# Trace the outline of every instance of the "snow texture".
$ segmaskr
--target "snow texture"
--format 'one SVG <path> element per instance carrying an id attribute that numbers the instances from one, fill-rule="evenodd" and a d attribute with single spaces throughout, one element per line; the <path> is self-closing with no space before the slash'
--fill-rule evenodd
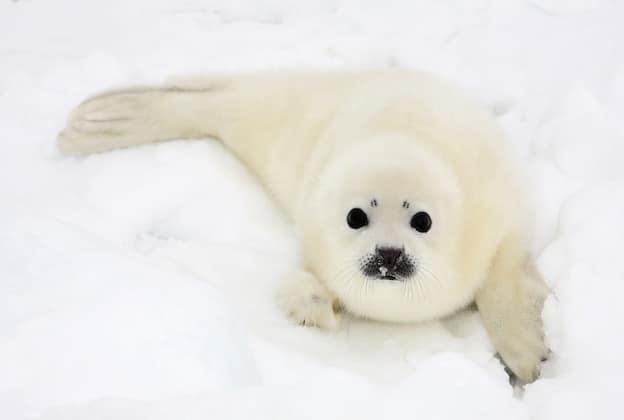
<path id="1" fill-rule="evenodd" d="M 613 0 L 442 1 L 299 1 L 155 0 L 90 2 L 73 0 L 4 0 L 0 5 L 0 419 L 394 419 L 623 419 L 624 373 L 624 263 L 624 3 Z M 300 256 L 291 227 L 251 175 L 218 144 L 208 141 L 181 141 L 79 158 L 63 158 L 56 149 L 55 138 L 71 108 L 91 93 L 112 86 L 156 82 L 176 74 L 292 68 L 351 68 L 397 66 L 427 69 L 461 82 L 499 117 L 526 168 L 535 203 L 537 232 L 534 247 L 540 269 L 555 293 L 545 307 L 547 338 L 554 353 L 540 379 L 520 392 L 512 389 L 475 312 L 463 312 L 449 319 L 421 325 L 401 326 L 351 319 L 335 334 L 290 325 L 274 305 L 275 288 L 280 274 L 297 266 Z"/>

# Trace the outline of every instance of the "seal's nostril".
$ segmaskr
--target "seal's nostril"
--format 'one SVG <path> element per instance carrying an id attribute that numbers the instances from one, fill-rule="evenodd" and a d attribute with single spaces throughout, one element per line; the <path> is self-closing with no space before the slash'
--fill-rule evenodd
<path id="1" fill-rule="evenodd" d="M 377 246 L 374 253 L 368 255 L 366 259 L 362 261 L 361 269 L 364 275 L 380 279 L 389 280 L 404 280 L 412 276 L 415 271 L 415 267 L 409 254 L 406 253 L 404 248 L 387 246 L 381 247 Z"/>
<path id="2" fill-rule="evenodd" d="M 394 267 L 400 261 L 403 256 L 403 250 L 399 248 L 389 247 L 385 247 L 383 248 L 377 248 L 376 252 L 379 258 L 383 261 L 382 265 L 389 267 Z"/>

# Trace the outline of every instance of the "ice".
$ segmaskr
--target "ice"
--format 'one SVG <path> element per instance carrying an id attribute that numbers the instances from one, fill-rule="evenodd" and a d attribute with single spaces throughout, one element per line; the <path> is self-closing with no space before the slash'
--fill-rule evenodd
<path id="1" fill-rule="evenodd" d="M 620 263 L 624 240 L 624 4 L 608 0 L 450 1 L 295 1 L 155 0 L 93 2 L 20 0 L 0 3 L 0 111 L 2 152 L 0 156 L 0 419 L 351 419 L 553 419 L 622 419 L 624 334 L 624 266 Z M 535 252 L 539 268 L 554 293 L 545 305 L 546 338 L 553 352 L 541 378 L 521 391 L 512 389 L 475 311 L 462 312 L 449 319 L 417 325 L 393 325 L 349 318 L 334 334 L 290 325 L 273 303 L 278 278 L 299 265 L 299 252 L 292 228 L 247 170 L 215 141 L 179 141 L 81 158 L 65 158 L 57 152 L 54 140 L 71 108 L 91 93 L 113 86 L 159 82 L 175 74 L 289 68 L 400 67 L 425 68 L 456 80 L 468 88 L 496 115 L 514 146 L 535 201 Z"/>

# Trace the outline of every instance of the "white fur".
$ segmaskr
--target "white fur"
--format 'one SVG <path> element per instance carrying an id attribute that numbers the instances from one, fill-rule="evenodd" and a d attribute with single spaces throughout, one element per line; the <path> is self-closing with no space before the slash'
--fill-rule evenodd
<path id="1" fill-rule="evenodd" d="M 334 311 L 338 306 L 364 317 L 397 322 L 415 322 L 449 315 L 475 300 L 494 344 L 506 363 L 523 382 L 536 378 L 540 359 L 547 354 L 542 338 L 541 309 L 547 291 L 530 262 L 526 247 L 529 218 L 522 189 L 502 134 L 490 116 L 452 85 L 423 72 L 401 71 L 347 73 L 274 73 L 189 79 L 154 88 L 138 88 L 109 92 L 88 100 L 76 109 L 58 140 L 62 150 L 71 154 L 89 153 L 167 139 L 209 136 L 218 138 L 254 172 L 293 219 L 303 243 L 305 271 L 294 273 L 280 295 L 280 304 L 295 322 L 336 329 L 340 318 Z M 360 273 L 358 260 L 364 255 L 383 245 L 403 247 L 417 262 L 415 274 L 404 281 L 371 280 Z M 368 212 L 371 225 L 359 230 L 349 229 L 345 220 L 348 210 L 357 206 Z M 423 234 L 409 227 L 410 216 L 422 209 L 433 217 L 432 230 Z M 409 210 L 401 206 L 404 200 L 410 203 Z M 373 208 L 370 204 L 373 199 L 379 204 Z"/>

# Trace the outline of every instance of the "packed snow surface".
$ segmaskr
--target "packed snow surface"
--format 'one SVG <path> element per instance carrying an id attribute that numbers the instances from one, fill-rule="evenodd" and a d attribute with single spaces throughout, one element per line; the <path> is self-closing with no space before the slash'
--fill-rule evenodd
<path id="1" fill-rule="evenodd" d="M 450 1 L 300 1 L 154 0 L 93 2 L 72 0 L 4 0 L 0 5 L 0 419 L 508 419 L 624 419 L 624 263 L 624 2 L 604 0 Z M 427 69 L 460 82 L 496 114 L 523 163 L 535 201 L 536 229 L 534 248 L 539 268 L 555 293 L 545 307 L 548 343 L 554 352 L 540 379 L 522 391 L 512 389 L 475 312 L 463 312 L 449 319 L 421 325 L 398 326 L 351 319 L 335 334 L 290 325 L 273 304 L 278 276 L 299 265 L 299 250 L 290 224 L 246 169 L 214 141 L 180 141 L 79 158 L 62 157 L 54 142 L 71 108 L 88 95 L 111 86 L 157 82 L 176 74 L 292 68 L 398 67 Z"/>

